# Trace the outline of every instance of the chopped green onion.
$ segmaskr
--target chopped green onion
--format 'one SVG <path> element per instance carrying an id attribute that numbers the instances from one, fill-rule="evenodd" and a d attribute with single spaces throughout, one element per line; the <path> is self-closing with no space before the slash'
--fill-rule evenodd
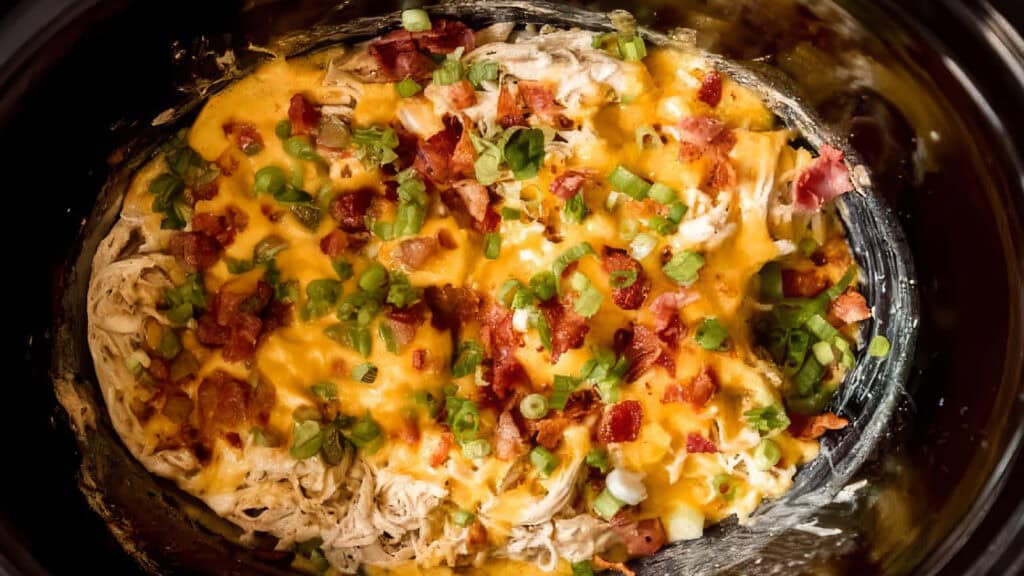
<path id="1" fill-rule="evenodd" d="M 333 279 L 317 279 L 312 281 L 307 285 L 306 290 L 307 300 L 301 314 L 304 321 L 308 321 L 317 319 L 323 317 L 337 302 L 341 295 L 342 289 L 341 282 Z"/>
<path id="2" fill-rule="evenodd" d="M 768 470 L 774 467 L 778 463 L 781 458 L 781 450 L 777 443 L 770 439 L 765 438 L 755 447 L 753 455 L 756 466 L 762 470 Z"/>
<path id="3" fill-rule="evenodd" d="M 786 341 L 786 351 L 783 364 L 783 370 L 786 375 L 793 375 L 803 366 L 810 343 L 810 334 L 804 330 L 797 329 L 789 331 Z"/>
<path id="4" fill-rule="evenodd" d="M 712 484 L 714 492 L 723 499 L 727 501 L 732 501 L 738 495 L 739 487 L 735 478 L 728 474 L 724 473 L 720 473 L 713 477 Z"/>
<path id="5" fill-rule="evenodd" d="M 638 61 L 647 56 L 647 50 L 644 40 L 639 36 L 635 36 L 627 38 L 620 35 L 617 39 L 617 45 L 622 59 L 626 61 Z"/>
<path id="6" fill-rule="evenodd" d="M 813 355 L 809 355 L 800 370 L 793 376 L 793 385 L 798 396 L 805 397 L 812 395 L 824 372 L 824 368 Z"/>
<path id="7" fill-rule="evenodd" d="M 648 256 L 657 246 L 659 242 L 658 238 L 650 234 L 644 233 L 640 233 L 635 235 L 630 244 L 630 252 L 632 257 L 638 260 L 641 260 Z"/>
<path id="8" fill-rule="evenodd" d="M 453 512 L 452 517 L 453 523 L 460 527 L 469 527 L 475 520 L 475 515 L 467 510 L 460 509 Z"/>
<path id="9" fill-rule="evenodd" d="M 620 384 L 618 381 L 610 380 L 603 380 L 595 383 L 595 389 L 605 404 L 613 404 L 618 402 L 621 395 Z"/>
<path id="10" fill-rule="evenodd" d="M 325 426 L 322 432 L 323 436 L 321 451 L 322 456 L 327 464 L 332 466 L 340 464 L 343 461 L 348 450 L 348 445 L 340 429 L 341 418 Z"/>
<path id="11" fill-rule="evenodd" d="M 319 207 L 307 204 L 296 204 L 290 206 L 289 209 L 292 214 L 303 226 L 312 231 L 317 231 L 322 218 L 322 212 Z"/>
<path id="12" fill-rule="evenodd" d="M 806 257 L 810 257 L 819 247 L 818 242 L 812 238 L 807 237 L 800 240 L 798 244 L 798 249 L 801 254 Z"/>
<path id="13" fill-rule="evenodd" d="M 564 409 L 569 397 L 578 384 L 578 380 L 572 377 L 563 375 L 555 375 L 554 378 L 552 394 L 548 403 L 551 408 L 560 410 Z"/>
<path id="14" fill-rule="evenodd" d="M 609 278 L 611 286 L 616 289 L 623 289 L 628 288 L 637 282 L 639 274 L 637 270 L 633 269 L 626 270 L 618 270 L 612 271 Z"/>
<path id="15" fill-rule="evenodd" d="M 499 257 L 501 250 L 501 245 L 502 239 L 500 233 L 486 233 L 484 240 L 484 257 L 491 260 L 497 259 Z"/>
<path id="16" fill-rule="evenodd" d="M 390 222 L 375 222 L 372 227 L 372 231 L 374 235 L 386 241 L 394 238 L 394 223 Z"/>
<path id="17" fill-rule="evenodd" d="M 607 180 L 612 186 L 614 190 L 628 195 L 635 200 L 642 200 L 647 197 L 648 192 L 652 185 L 623 166 L 619 165 L 608 175 Z"/>
<path id="18" fill-rule="evenodd" d="M 532 307 L 534 303 L 535 296 L 531 290 L 520 283 L 512 299 L 510 306 L 511 309 L 516 310 Z"/>
<path id="19" fill-rule="evenodd" d="M 369 167 L 377 167 L 394 162 L 398 158 L 394 150 L 399 144 L 398 136 L 391 127 L 375 127 L 352 130 L 352 140 L 357 148 L 356 157 Z"/>
<path id="20" fill-rule="evenodd" d="M 728 333 L 724 326 L 715 318 L 709 318 L 704 319 L 698 328 L 695 334 L 694 339 L 703 349 L 714 351 L 724 351 L 728 349 L 726 342 L 728 338 Z"/>
<path id="21" fill-rule="evenodd" d="M 611 520 L 626 503 L 613 496 L 606 487 L 595 499 L 593 503 L 593 510 L 602 518 L 606 520 Z"/>
<path id="22" fill-rule="evenodd" d="M 582 191 L 578 193 L 568 200 L 566 202 L 563 209 L 564 219 L 567 223 L 581 224 L 584 220 L 588 211 L 584 199 Z"/>
<path id="23" fill-rule="evenodd" d="M 603 49 L 605 42 L 610 39 L 614 39 L 617 35 L 614 33 L 600 33 L 593 36 L 591 46 L 595 49 Z"/>
<path id="24" fill-rule="evenodd" d="M 457 354 L 452 366 L 452 373 L 453 377 L 458 378 L 466 376 L 474 373 L 477 366 L 482 362 L 484 354 L 483 347 L 478 343 L 474 341 L 465 341 L 460 344 Z"/>
<path id="25" fill-rule="evenodd" d="M 548 450 L 542 446 L 536 446 L 530 453 L 530 460 L 534 467 L 537 468 L 541 475 L 545 477 L 549 476 L 558 466 L 558 458 Z"/>
<path id="26" fill-rule="evenodd" d="M 402 27 L 406 30 L 412 32 L 419 32 L 431 30 L 431 22 L 428 14 L 425 10 L 419 9 L 408 9 L 402 11 L 401 16 Z"/>
<path id="27" fill-rule="evenodd" d="M 790 421 L 785 412 L 781 407 L 774 405 L 770 405 L 762 407 L 751 409 L 742 414 L 750 426 L 759 432 L 766 434 L 778 429 L 782 429 L 786 428 L 790 425 Z"/>
<path id="28" fill-rule="evenodd" d="M 522 414 L 525 418 L 533 420 L 543 418 L 549 411 L 547 399 L 541 394 L 534 393 L 526 396 L 521 400 L 519 407 Z"/>
<path id="29" fill-rule="evenodd" d="M 387 322 L 381 322 L 378 327 L 378 335 L 384 343 L 387 351 L 393 354 L 398 354 L 398 345 L 391 327 Z"/>
<path id="30" fill-rule="evenodd" d="M 292 133 L 292 123 L 288 120 L 280 120 L 275 126 L 274 130 L 275 134 L 279 139 L 284 140 L 288 139 Z"/>
<path id="31" fill-rule="evenodd" d="M 433 80 L 436 85 L 451 85 L 461 80 L 465 71 L 464 67 L 459 58 L 453 52 L 444 60 L 438 68 L 433 71 Z"/>
<path id="32" fill-rule="evenodd" d="M 650 188 L 647 196 L 659 203 L 667 206 L 675 202 L 677 202 L 678 198 L 677 192 L 666 185 L 656 181 Z"/>
<path id="33" fill-rule="evenodd" d="M 254 188 L 254 194 L 257 196 L 264 194 L 269 194 L 276 197 L 283 191 L 286 183 L 286 176 L 284 170 L 276 166 L 267 166 L 262 168 L 255 173 Z"/>
<path id="34" fill-rule="evenodd" d="M 355 446 L 363 450 L 367 453 L 374 453 L 380 446 L 383 439 L 379 424 L 367 413 L 364 417 L 357 422 L 352 428 L 349 433 L 348 438 Z"/>
<path id="35" fill-rule="evenodd" d="M 573 304 L 574 310 L 582 316 L 589 318 L 595 315 L 599 309 L 604 299 L 604 295 L 594 287 L 588 278 L 583 274 L 579 272 L 574 272 L 570 279 L 570 283 L 574 290 L 578 292 L 577 297 Z"/>
<path id="36" fill-rule="evenodd" d="M 589 561 L 582 561 L 576 562 L 571 564 L 572 576 L 594 576 L 594 572 Z"/>
<path id="37" fill-rule="evenodd" d="M 395 84 L 395 88 L 400 97 L 407 98 L 415 95 L 422 91 L 422 86 L 412 78 L 408 77 Z"/>
<path id="38" fill-rule="evenodd" d="M 477 158 L 474 164 L 475 176 L 480 183 L 486 186 L 493 184 L 499 179 L 499 168 L 503 158 L 503 148 L 491 142 L 473 134 L 469 134 L 471 139 L 477 152 Z"/>
<path id="39" fill-rule="evenodd" d="M 607 452 L 597 449 L 591 449 L 587 455 L 585 461 L 588 466 L 595 468 L 602 473 L 606 473 L 611 469 L 611 465 L 609 461 Z"/>
<path id="40" fill-rule="evenodd" d="M 857 275 L 858 271 L 857 265 L 853 263 L 845 272 L 838 282 L 824 292 L 824 294 L 829 300 L 833 300 L 845 292 L 847 288 L 853 281 Z"/>
<path id="41" fill-rule="evenodd" d="M 283 144 L 284 150 L 288 155 L 301 160 L 306 160 L 322 162 L 324 160 L 316 152 L 309 137 L 304 136 L 292 136 L 285 140 Z"/>
<path id="42" fill-rule="evenodd" d="M 571 247 L 567 250 L 557 257 L 553 265 L 553 271 L 556 282 L 556 287 L 558 284 L 557 279 L 561 277 L 566 268 L 572 263 L 582 258 L 587 255 L 592 255 L 596 253 L 591 245 L 587 242 L 582 242 Z"/>
<path id="43" fill-rule="evenodd" d="M 699 279 L 699 272 L 705 264 L 705 259 L 701 254 L 688 251 L 683 251 L 673 256 L 671 260 L 662 267 L 663 272 L 671 279 L 682 286 L 690 286 Z"/>
<path id="44" fill-rule="evenodd" d="M 294 459 L 301 460 L 307 459 L 319 453 L 323 442 L 323 437 L 319 423 L 314 420 L 307 420 L 300 423 L 295 423 L 293 430 L 293 442 L 289 452 Z"/>
<path id="45" fill-rule="evenodd" d="M 487 457 L 491 452 L 491 446 L 488 441 L 481 439 L 476 439 L 462 444 L 462 452 L 464 457 L 471 460 L 481 459 Z"/>
<path id="46" fill-rule="evenodd" d="M 667 236 L 675 233 L 677 229 L 676 224 L 668 219 L 659 215 L 660 216 L 655 216 L 648 220 L 647 226 L 661 236 Z"/>
<path id="47" fill-rule="evenodd" d="M 667 215 L 667 219 L 675 224 L 679 224 L 688 211 L 688 207 L 681 202 L 676 201 L 671 203 L 668 205 L 669 211 Z"/>
<path id="48" fill-rule="evenodd" d="M 555 275 L 551 272 L 546 271 L 542 271 L 535 274 L 531 277 L 529 282 L 530 288 L 539 300 L 545 301 L 555 296 L 557 292 L 557 284 Z"/>
<path id="49" fill-rule="evenodd" d="M 368 384 L 374 383 L 378 374 L 378 370 L 377 366 L 371 363 L 365 363 L 357 365 L 353 370 L 352 377 L 354 380 Z"/>
<path id="50" fill-rule="evenodd" d="M 888 339 L 884 336 L 880 335 L 876 335 L 869 344 L 868 351 L 869 355 L 876 357 L 883 357 L 887 356 L 891 349 L 891 345 Z"/>
<path id="51" fill-rule="evenodd" d="M 781 267 L 778 262 L 770 262 L 765 264 L 759 273 L 760 283 L 760 294 L 763 301 L 770 302 L 776 302 L 780 300 L 784 297 L 782 280 Z"/>
<path id="52" fill-rule="evenodd" d="M 649 147 L 656 148 L 660 148 L 663 144 L 660 135 L 649 125 L 644 125 L 635 129 L 635 138 L 637 147 L 641 150 Z"/>
<path id="53" fill-rule="evenodd" d="M 808 319 L 805 324 L 809 331 L 820 340 L 829 342 L 836 338 L 839 334 L 837 330 L 821 315 L 816 314 Z"/>
<path id="54" fill-rule="evenodd" d="M 517 221 L 521 219 L 521 214 L 520 210 L 515 209 L 507 207 L 502 207 L 499 212 L 503 220 L 508 221 Z"/>
<path id="55" fill-rule="evenodd" d="M 812 351 L 816 359 L 822 364 L 826 366 L 830 365 L 834 362 L 835 358 L 832 346 L 829 342 L 819 341 L 812 345 Z"/>
<path id="56" fill-rule="evenodd" d="M 467 78 L 474 87 L 480 89 L 483 81 L 496 81 L 498 78 L 499 68 L 497 62 L 486 60 L 482 60 L 473 63 L 468 69 Z"/>
<path id="57" fill-rule="evenodd" d="M 407 276 L 399 272 L 395 272 L 390 275 L 390 283 L 386 299 L 386 302 L 400 308 L 406 308 L 419 301 L 422 295 L 422 291 L 419 287 L 412 286 Z"/>
<path id="58" fill-rule="evenodd" d="M 384 266 L 375 261 L 371 266 L 366 269 L 360 276 L 358 283 L 360 288 L 363 290 L 369 291 L 381 288 L 388 282 L 388 274 Z"/>
<path id="59" fill-rule="evenodd" d="M 170 360 L 175 359 L 182 350 L 182 345 L 180 339 L 176 333 L 171 328 L 165 328 L 162 333 L 161 338 L 156 351 L 165 359 Z"/>
<path id="60" fill-rule="evenodd" d="M 343 282 L 353 277 L 354 273 L 351 264 L 343 260 L 339 259 L 332 261 L 331 264 L 339 279 L 339 281 Z"/>
<path id="61" fill-rule="evenodd" d="M 855 364 L 855 358 L 852 352 L 852 350 L 848 342 L 841 337 L 834 339 L 833 344 L 842 354 L 841 363 L 847 368 L 853 368 Z"/>
<path id="62" fill-rule="evenodd" d="M 505 144 L 503 151 L 504 158 L 517 181 L 535 177 L 544 161 L 545 153 L 543 132 L 538 129 L 518 129 L 510 136 Z"/>
<path id="63" fill-rule="evenodd" d="M 326 400 L 337 398 L 337 390 L 335 384 L 329 381 L 325 381 L 312 385 L 310 388 L 313 394 Z"/>
<path id="64" fill-rule="evenodd" d="M 552 348 L 552 334 L 551 329 L 544 314 L 537 313 L 532 315 L 531 314 L 531 319 L 538 332 L 539 337 L 543 347 L 550 351 Z"/>

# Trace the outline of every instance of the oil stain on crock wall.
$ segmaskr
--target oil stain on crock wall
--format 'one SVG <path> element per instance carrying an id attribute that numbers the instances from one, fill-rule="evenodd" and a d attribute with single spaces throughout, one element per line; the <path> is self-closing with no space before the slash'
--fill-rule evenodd
<path id="1" fill-rule="evenodd" d="M 899 213 L 917 261 L 923 299 L 921 340 L 914 373 L 895 424 L 885 434 L 875 458 L 861 475 L 870 482 L 843 493 L 826 511 L 827 521 L 792 531 L 761 548 L 762 561 L 732 565 L 727 572 L 742 574 L 776 564 L 793 573 L 905 573 L 959 521 L 993 468 L 1009 405 L 999 395 L 1006 372 L 1000 347 L 982 345 L 970 335 L 985 332 L 987 341 L 1014 344 L 1016 325 L 994 326 L 1018 306 L 1009 290 L 1000 227 L 989 225 L 1004 184 L 983 167 L 983 157 L 992 154 L 979 120 L 966 112 L 973 108 L 951 78 L 941 76 L 939 61 L 919 58 L 918 40 L 889 29 L 883 42 L 846 14 L 834 9 L 813 11 L 794 1 L 710 2 L 601 3 L 586 8 L 630 8 L 643 23 L 663 31 L 681 25 L 695 30 L 698 45 L 754 68 L 774 68 L 793 78 L 804 96 L 859 152 L 872 169 L 875 187 Z M 151 571 L 180 572 L 201 568 L 218 573 L 275 573 L 286 568 L 288 558 L 267 548 L 250 553 L 224 542 L 238 534 L 189 498 L 145 473 L 119 444 L 92 395 L 81 313 L 93 244 L 86 243 L 65 285 L 69 290 L 55 368 L 59 394 L 79 432 L 83 450 L 82 489 L 122 541 Z M 291 53 L 347 31 L 352 16 L 392 10 L 398 7 L 310 2 L 301 10 L 281 10 L 278 2 L 247 5 L 239 26 L 263 33 L 184 39 L 172 48 L 179 84 L 185 91 L 174 112 L 159 117 L 166 131 L 195 112 L 195 96 L 215 89 L 265 55 L 249 41 L 281 53 Z M 164 132 L 138 129 L 139 139 L 112 157 L 115 171 L 83 236 L 94 241 L 109 229 L 133 165 Z M 321 23 L 311 34 L 266 34 L 268 21 L 280 32 Z M 989 403 L 977 400 L 978 390 L 951 383 L 968 381 L 984 387 Z M 971 270 L 950 270 L 949 252 Z M 969 299 L 978 315 L 957 315 Z M 948 230 L 962 231 L 972 242 L 961 242 Z M 977 434 L 985 434 L 991 449 L 986 450 Z M 939 102 L 934 95 L 944 92 L 951 100 Z"/>

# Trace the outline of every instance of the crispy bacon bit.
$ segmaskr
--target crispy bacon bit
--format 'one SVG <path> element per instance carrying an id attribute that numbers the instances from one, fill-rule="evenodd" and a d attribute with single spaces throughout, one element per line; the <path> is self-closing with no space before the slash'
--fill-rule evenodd
<path id="1" fill-rule="evenodd" d="M 320 111 L 302 94 L 296 94 L 291 97 L 288 114 L 292 127 L 292 134 L 299 135 L 310 134 L 320 121 Z"/>
<path id="2" fill-rule="evenodd" d="M 827 144 L 823 144 L 819 150 L 819 157 L 803 170 L 794 182 L 793 197 L 797 207 L 811 211 L 816 210 L 826 203 L 841 195 L 854 189 L 847 167 L 843 160 L 843 153 Z"/>
<path id="3" fill-rule="evenodd" d="M 248 215 L 234 206 L 228 206 L 222 216 L 207 212 L 198 212 L 193 217 L 192 228 L 194 232 L 201 232 L 216 239 L 222 247 L 227 247 L 232 243 L 237 233 L 244 231 L 248 223 Z"/>
<path id="4" fill-rule="evenodd" d="M 248 155 L 254 154 L 260 151 L 264 146 L 264 142 L 262 136 L 253 124 L 242 122 L 229 122 L 223 126 L 224 134 L 244 153 Z"/>
<path id="5" fill-rule="evenodd" d="M 502 399 L 507 398 L 512 390 L 521 385 L 529 385 L 528 375 L 523 367 L 515 357 L 515 349 L 523 344 L 512 326 L 512 313 L 496 305 L 492 305 L 484 317 L 481 333 L 481 339 L 493 362 L 490 378 L 492 391 L 497 398 Z"/>
<path id="6" fill-rule="evenodd" d="M 453 186 L 461 199 L 466 210 L 473 219 L 481 223 L 486 216 L 488 206 L 490 202 L 490 198 L 486 187 L 475 180 L 467 179 L 455 182 Z"/>
<path id="7" fill-rule="evenodd" d="M 496 440 L 495 445 L 495 454 L 499 459 L 507 461 L 514 459 L 522 450 L 524 446 L 521 433 L 510 410 L 505 410 L 500 415 L 496 424 L 495 433 Z"/>
<path id="8" fill-rule="evenodd" d="M 445 431 L 440 435 L 438 443 L 435 446 L 429 457 L 429 464 L 433 467 L 441 466 L 448 459 L 449 453 L 454 444 L 454 437 L 451 432 Z"/>
<path id="9" fill-rule="evenodd" d="M 258 382 L 251 392 L 251 397 L 248 406 L 249 410 L 248 414 L 249 420 L 262 426 L 268 425 L 271 413 L 276 403 L 276 389 L 272 382 L 264 378 L 259 378 Z"/>
<path id="10" fill-rule="evenodd" d="M 688 453 L 715 453 L 718 451 L 716 445 L 710 440 L 699 434 L 691 432 L 687 434 L 686 445 L 686 449 Z"/>
<path id="11" fill-rule="evenodd" d="M 420 441 L 420 432 L 417 420 L 414 414 L 404 414 L 400 419 L 400 424 L 398 432 L 399 439 L 404 443 L 411 446 L 415 446 Z"/>
<path id="12" fill-rule="evenodd" d="M 827 430 L 840 430 L 846 427 L 850 423 L 848 419 L 840 417 L 831 412 L 813 416 L 805 416 L 794 414 L 789 415 L 791 422 L 788 430 L 794 437 L 804 439 L 815 439 L 821 437 Z"/>
<path id="13" fill-rule="evenodd" d="M 680 155 L 683 160 L 694 160 L 708 153 L 727 154 L 735 143 L 735 136 L 725 123 L 718 119 L 702 116 L 686 117 L 681 121 L 679 126 L 681 150 Z"/>
<path id="14" fill-rule="evenodd" d="M 169 250 L 183 267 L 191 271 L 203 270 L 213 265 L 220 259 L 222 247 L 216 238 L 202 232 L 178 232 L 173 235 L 169 244 Z"/>
<path id="15" fill-rule="evenodd" d="M 472 524 L 467 529 L 467 548 L 475 553 L 483 550 L 489 544 L 487 531 L 484 525 L 479 520 L 474 520 Z"/>
<path id="16" fill-rule="evenodd" d="M 385 74 L 392 80 L 397 81 L 409 77 L 420 79 L 428 77 L 435 66 L 428 54 L 447 54 L 462 46 L 467 54 L 476 46 L 473 31 L 460 22 L 454 21 L 438 20 L 433 22 L 431 30 L 419 32 L 411 32 L 404 30 L 396 30 L 370 44 L 368 52 L 377 62 Z"/>
<path id="17" fill-rule="evenodd" d="M 632 557 L 648 556 L 654 554 L 663 547 L 666 542 L 666 537 L 660 518 L 653 518 L 636 521 L 628 513 L 620 512 L 610 522 L 613 529 L 626 545 L 627 553 Z"/>
<path id="18" fill-rule="evenodd" d="M 680 156 L 683 161 L 692 161 L 706 156 L 711 162 L 706 183 L 711 189 L 721 189 L 731 186 L 735 179 L 735 171 L 728 157 L 729 152 L 735 144 L 736 138 L 732 131 L 722 121 L 712 118 L 700 116 L 684 118 L 679 124 Z"/>
<path id="19" fill-rule="evenodd" d="M 476 158 L 475 150 L 461 120 L 457 116 L 447 115 L 443 120 L 445 128 L 419 144 L 413 166 L 422 176 L 438 184 L 445 184 L 462 177 L 473 177 L 475 173 L 473 166 Z"/>
<path id="20" fill-rule="evenodd" d="M 214 180 L 203 185 L 198 186 L 192 189 L 192 198 L 194 202 L 212 200 L 219 192 L 219 179 L 214 179 Z M 231 175 L 224 172 L 223 166 L 221 168 L 225 175 Z"/>
<path id="21" fill-rule="evenodd" d="M 328 207 L 330 213 L 338 222 L 341 229 L 351 233 L 366 231 L 365 216 L 376 193 L 373 189 L 364 187 L 356 190 L 339 194 L 333 198 Z"/>
<path id="22" fill-rule="evenodd" d="M 848 290 L 842 294 L 830 303 L 829 310 L 829 314 L 847 324 L 862 321 L 871 317 L 871 312 L 863 295 L 853 290 Z"/>
<path id="23" fill-rule="evenodd" d="M 348 234 L 341 230 L 334 230 L 320 239 L 320 248 L 323 253 L 332 259 L 336 259 L 344 253 L 349 244 Z"/>
<path id="24" fill-rule="evenodd" d="M 600 556 L 595 555 L 592 562 L 598 572 L 611 571 L 619 572 L 623 576 L 636 576 L 636 573 L 630 569 L 623 562 L 611 562 L 604 559 Z"/>
<path id="25" fill-rule="evenodd" d="M 786 297 L 792 297 L 807 298 L 816 296 L 826 289 L 829 283 L 827 278 L 814 269 L 806 270 L 801 270 L 783 269 L 782 274 L 783 292 Z"/>
<path id="26" fill-rule="evenodd" d="M 502 127 L 507 128 L 514 126 L 527 126 L 526 118 L 528 112 L 520 103 L 517 95 L 512 93 L 508 84 L 503 84 L 500 89 L 497 106 L 497 116 Z"/>
<path id="27" fill-rule="evenodd" d="M 720 74 L 717 70 L 713 70 L 704 75 L 702 82 L 697 94 L 698 99 L 713 108 L 717 106 L 720 102 L 722 97 L 722 79 Z"/>
<path id="28" fill-rule="evenodd" d="M 406 268 L 412 270 L 417 270 L 422 269 L 439 250 L 439 243 L 435 237 L 418 237 L 401 241 L 392 253 L 392 256 Z"/>
<path id="29" fill-rule="evenodd" d="M 624 310 L 635 310 L 640 308 L 649 293 L 651 286 L 650 280 L 646 277 L 642 265 L 637 261 L 629 256 L 625 251 L 604 246 L 602 257 L 602 265 L 605 271 L 611 274 L 618 272 L 635 272 L 637 278 L 631 285 L 619 288 L 613 288 L 612 295 L 614 303 Z"/>
<path id="30" fill-rule="evenodd" d="M 572 393 L 566 403 L 565 407 L 562 411 L 563 416 L 576 423 L 581 423 L 588 419 L 591 415 L 597 415 L 601 414 L 603 405 L 600 400 L 596 392 L 591 388 L 585 388 Z"/>
<path id="31" fill-rule="evenodd" d="M 441 330 L 455 328 L 461 324 L 476 319 L 480 311 L 481 301 L 480 294 L 469 288 L 446 285 L 442 287 L 428 286 L 424 292 L 424 300 L 432 313 L 431 324 Z"/>
<path id="32" fill-rule="evenodd" d="M 412 365 L 415 370 L 422 370 L 426 365 L 427 354 L 427 350 L 423 349 L 417 349 L 413 351 L 412 358 Z"/>
<path id="33" fill-rule="evenodd" d="M 586 318 L 576 313 L 572 307 L 566 302 L 553 297 L 547 301 L 540 303 L 540 308 L 544 315 L 551 330 L 552 338 L 551 361 L 555 364 L 563 353 L 571 349 L 579 348 L 583 345 L 585 337 L 589 330 Z"/>
<path id="34" fill-rule="evenodd" d="M 550 450 L 555 450 L 561 442 L 565 430 L 571 422 L 568 418 L 562 417 L 554 416 L 538 421 L 536 424 L 537 433 L 536 438 L 537 443 Z"/>
<path id="35" fill-rule="evenodd" d="M 698 292 L 685 288 L 681 288 L 676 291 L 670 292 L 665 292 L 657 296 L 651 303 L 649 307 L 654 317 L 654 321 L 653 328 L 659 332 L 669 327 L 670 322 L 674 318 L 678 318 L 678 312 L 691 303 L 697 301 L 700 297 Z"/>
<path id="36" fill-rule="evenodd" d="M 593 175 L 589 172 L 574 170 L 568 170 L 555 178 L 550 185 L 550 192 L 555 196 L 567 200 L 575 196 L 584 186 Z"/>
<path id="37" fill-rule="evenodd" d="M 461 110 L 475 105 L 477 101 L 476 93 L 471 83 L 464 79 L 446 87 L 446 91 L 447 99 L 456 110 Z"/>
<path id="38" fill-rule="evenodd" d="M 539 119 L 546 123 L 552 123 L 555 117 L 562 108 L 555 102 L 554 93 L 550 88 L 538 82 L 530 81 L 520 81 L 518 85 L 519 95 L 526 108 L 536 115 Z"/>
<path id="39" fill-rule="evenodd" d="M 618 353 L 625 355 L 630 362 L 630 367 L 626 375 L 626 381 L 631 382 L 636 380 L 651 368 L 657 365 L 663 366 L 673 376 L 675 372 L 675 363 L 669 353 L 665 344 L 654 331 L 645 326 L 636 325 L 632 331 L 621 329 L 615 334 L 615 346 Z"/>
<path id="40" fill-rule="evenodd" d="M 203 379 L 197 390 L 198 428 L 208 439 L 221 432 L 233 430 L 245 423 L 247 418 L 250 389 L 248 384 L 233 377 L 225 371 L 217 370 Z"/>
<path id="41" fill-rule="evenodd" d="M 642 421 L 643 413 L 642 407 L 638 401 L 632 400 L 626 400 L 606 407 L 598 432 L 599 437 L 602 442 L 609 443 L 634 441 L 638 437 Z"/>
<path id="42" fill-rule="evenodd" d="M 273 289 L 261 280 L 253 293 L 235 292 L 224 288 L 214 297 L 210 308 L 198 321 L 197 339 L 204 345 L 218 347 L 222 347 L 225 360 L 233 362 L 250 359 L 255 351 L 256 344 L 261 334 L 286 322 L 291 307 L 285 306 L 269 306 L 273 295 Z"/>
<path id="43" fill-rule="evenodd" d="M 718 387 L 713 372 L 705 365 L 695 377 L 684 385 L 679 383 L 673 384 L 666 388 L 662 398 L 662 403 L 688 403 L 697 408 L 703 407 L 717 391 Z"/>
<path id="44" fill-rule="evenodd" d="M 396 343 L 400 346 L 404 346 L 410 343 L 415 337 L 418 327 L 423 323 L 425 319 L 423 315 L 424 311 L 423 306 L 419 305 L 415 305 L 405 309 L 389 308 L 386 313 L 386 318 L 392 330 Z"/>

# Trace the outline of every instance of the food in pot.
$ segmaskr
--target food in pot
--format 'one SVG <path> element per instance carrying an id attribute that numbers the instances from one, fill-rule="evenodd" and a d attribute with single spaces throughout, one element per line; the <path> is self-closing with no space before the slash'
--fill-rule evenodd
<path id="1" fill-rule="evenodd" d="M 361 45 L 268 63 L 209 99 L 192 126 L 164 145 L 133 179 L 120 218 L 95 255 L 89 298 L 89 342 L 111 420 L 131 452 L 153 473 L 170 479 L 244 530 L 243 544 L 267 533 L 310 572 L 476 566 L 495 571 L 589 573 L 652 554 L 670 543 L 701 537 L 705 526 L 734 515 L 744 522 L 763 500 L 785 494 L 800 466 L 817 456 L 819 436 L 848 422 L 825 407 L 855 360 L 859 324 L 872 316 L 832 200 L 853 188 L 840 151 L 802 149 L 757 96 L 699 54 L 677 46 L 652 47 L 627 26 L 613 34 L 498 24 L 479 31 L 414 10 L 403 13 L 403 28 Z"/>

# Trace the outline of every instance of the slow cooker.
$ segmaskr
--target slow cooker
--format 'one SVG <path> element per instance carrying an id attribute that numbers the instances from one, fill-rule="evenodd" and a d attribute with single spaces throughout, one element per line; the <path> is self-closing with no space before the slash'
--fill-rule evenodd
<path id="1" fill-rule="evenodd" d="M 840 1 L 754 0 L 577 1 L 552 8 L 562 18 L 628 8 L 643 25 L 659 33 L 687 29 L 698 46 L 747 68 L 782 79 L 786 89 L 854 150 L 871 171 L 873 189 L 906 237 L 905 257 L 914 269 L 916 345 L 903 373 L 881 375 L 895 395 L 884 429 L 874 432 L 846 487 L 828 502 L 815 502 L 815 521 L 768 534 L 755 548 L 712 537 L 700 545 L 709 561 L 694 567 L 685 550 L 639 563 L 637 573 L 954 574 L 1012 574 L 1024 572 L 1024 463 L 1017 458 L 1024 429 L 1021 251 L 1024 182 L 1019 149 L 1024 143 L 1024 45 L 1015 26 L 1024 25 L 1024 11 L 1011 0 L 994 5 L 981 0 Z M 85 569 L 119 573 L 290 574 L 286 554 L 232 544 L 233 528 L 170 485 L 151 477 L 130 457 L 101 416 L 86 443 L 74 424 L 81 419 L 58 400 L 61 383 L 90 384 L 84 349 L 84 286 L 102 215 L 117 210 L 116 184 L 133 168 L 132 161 L 177 122 L 187 120 L 207 97 L 263 60 L 266 48 L 289 56 L 329 42 L 379 33 L 366 24 L 419 3 L 357 0 L 96 1 L 38 0 L 6 7 L 0 14 L 0 147 L 9 217 L 3 229 L 7 280 L 6 363 L 3 472 L 0 476 L 0 574 L 64 574 Z M 429 9 L 458 11 L 459 5 L 443 2 Z M 234 55 L 231 67 L 217 56 Z"/>

